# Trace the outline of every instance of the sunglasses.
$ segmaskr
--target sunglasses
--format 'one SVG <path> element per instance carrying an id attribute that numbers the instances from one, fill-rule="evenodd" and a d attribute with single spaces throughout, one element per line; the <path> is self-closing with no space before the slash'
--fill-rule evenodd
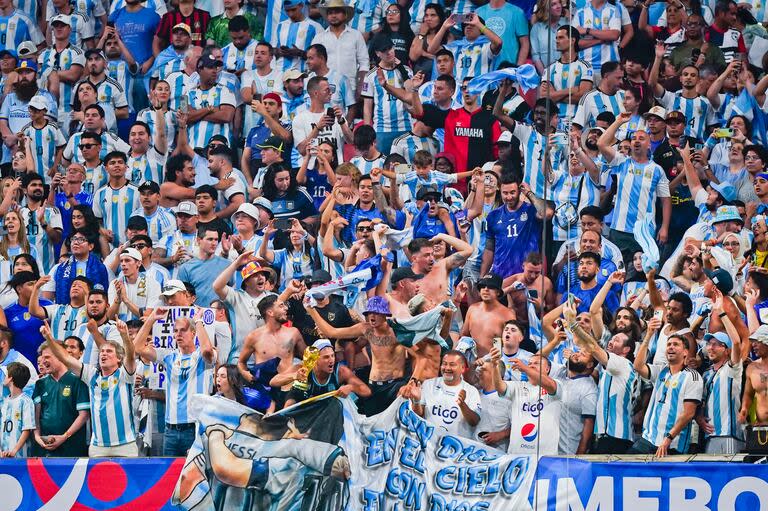
<path id="1" fill-rule="evenodd" d="M 148 246 L 147 244 L 143 243 L 139 243 L 131 245 L 131 247 L 137 249 L 137 250 L 141 250 L 147 248 Z"/>
<path id="2" fill-rule="evenodd" d="M 431 197 L 427 197 L 423 200 L 426 202 L 431 203 L 438 203 L 439 201 L 440 200 L 436 197 L 432 196 Z"/>
<path id="3" fill-rule="evenodd" d="M 375 228 L 371 227 L 358 227 L 357 230 L 359 232 L 373 232 Z"/>
<path id="4" fill-rule="evenodd" d="M 84 149 L 88 150 L 96 146 L 96 144 L 92 143 L 84 143 L 78 145 L 79 149 L 83 150 Z"/>

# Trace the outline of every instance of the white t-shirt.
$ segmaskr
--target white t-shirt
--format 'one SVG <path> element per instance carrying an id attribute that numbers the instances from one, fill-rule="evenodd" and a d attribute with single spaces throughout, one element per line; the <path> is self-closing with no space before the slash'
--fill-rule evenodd
<path id="1" fill-rule="evenodd" d="M 296 146 L 307 138 L 314 127 L 326 112 L 313 113 L 306 109 L 297 114 L 293 121 L 293 138 Z M 338 161 L 344 161 L 343 153 L 344 137 L 341 127 L 337 120 L 331 125 L 320 130 L 317 137 L 318 143 L 323 142 L 328 142 L 336 149 Z M 300 159 L 299 164 L 304 161 Z M 310 165 L 314 162 L 310 161 Z"/>
<path id="2" fill-rule="evenodd" d="M 451 386 L 446 385 L 442 377 L 425 380 L 422 386 L 422 397 L 420 403 L 425 406 L 425 419 L 440 429 L 441 432 L 468 438 L 473 438 L 473 427 L 469 425 L 463 416 L 456 401 L 459 393 L 462 389 L 466 391 L 465 402 L 470 409 L 479 414 L 481 413 L 480 396 L 478 390 L 462 379 L 459 385 Z"/>
<path id="3" fill-rule="evenodd" d="M 495 391 L 488 393 L 480 391 L 480 401 L 481 405 L 480 420 L 478 424 L 475 428 L 475 435 L 474 439 L 483 444 L 483 440 L 479 437 L 479 433 L 495 432 L 510 428 L 510 422 L 509 405 L 507 401 Z M 507 451 L 509 442 L 508 439 L 504 439 L 494 446 L 500 450 Z"/>
<path id="4" fill-rule="evenodd" d="M 585 417 L 595 417 L 597 405 L 597 387 L 591 375 L 579 376 L 575 378 L 568 378 L 567 369 L 563 366 L 561 371 L 557 374 L 551 373 L 550 376 L 558 378 L 568 390 L 565 394 L 560 419 L 560 436 L 558 444 L 558 454 L 571 455 L 576 454 L 583 429 Z"/>
<path id="5" fill-rule="evenodd" d="M 550 456 L 557 455 L 560 432 L 560 418 L 565 389 L 559 381 L 555 395 L 549 395 L 543 388 L 533 385 L 528 382 L 506 381 L 507 389 L 503 396 L 513 402 L 510 408 L 511 420 L 511 429 L 509 446 L 507 452 L 511 454 L 529 455 L 536 454 L 537 444 L 540 439 L 539 456 Z"/>

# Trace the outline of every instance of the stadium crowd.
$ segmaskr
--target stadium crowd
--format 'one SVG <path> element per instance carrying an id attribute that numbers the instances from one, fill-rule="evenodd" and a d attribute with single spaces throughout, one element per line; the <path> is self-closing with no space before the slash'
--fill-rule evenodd
<path id="1" fill-rule="evenodd" d="M 361 414 L 374 415 L 401 398 L 435 427 L 516 454 L 739 453 L 768 420 L 768 100 L 768 12 L 763 1 L 518 0 L 351 0 L 246 0 L 0 0 L 0 132 L 3 150 L 0 213 L 0 367 L 3 371 L 1 456 L 184 456 L 195 438 L 191 395 L 216 393 L 268 413 L 332 391 L 355 400 Z M 156 328 L 174 317 L 168 342 L 157 343 Z"/>

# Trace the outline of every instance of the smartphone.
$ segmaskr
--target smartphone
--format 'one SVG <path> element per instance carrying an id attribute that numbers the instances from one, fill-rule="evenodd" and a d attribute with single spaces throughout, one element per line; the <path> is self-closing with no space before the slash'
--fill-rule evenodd
<path id="1" fill-rule="evenodd" d="M 701 54 L 701 50 L 697 48 L 696 48 L 691 51 L 691 60 L 695 62 L 699 58 Z"/>
<path id="2" fill-rule="evenodd" d="M 538 296 L 538 291 L 534 289 L 529 289 L 528 291 L 528 295 L 530 298 L 537 299 L 539 295 Z"/>
<path id="3" fill-rule="evenodd" d="M 188 113 L 189 109 L 189 102 L 188 98 L 186 94 L 182 95 L 179 101 L 179 111 L 183 113 Z"/>
<path id="4" fill-rule="evenodd" d="M 408 164 L 396 164 L 394 168 L 394 172 L 397 174 L 404 174 L 410 172 L 412 169 L 412 165 Z"/>
<path id="5" fill-rule="evenodd" d="M 486 186 L 490 186 L 491 184 L 491 177 L 486 175 L 484 178 L 484 185 Z"/>
<path id="6" fill-rule="evenodd" d="M 733 129 L 729 128 L 718 128 L 713 131 L 713 136 L 716 138 L 732 138 L 735 134 Z"/>
<path id="7" fill-rule="evenodd" d="M 292 225 L 291 218 L 283 217 L 275 218 L 274 223 L 274 227 L 279 230 L 285 231 L 290 229 Z"/>
<path id="8" fill-rule="evenodd" d="M 331 107 L 329 107 L 326 112 L 326 115 L 334 119 L 335 119 L 335 112 L 333 108 Z"/>
<path id="9" fill-rule="evenodd" d="M 698 143 L 694 145 L 694 150 L 696 151 L 700 151 L 704 148 L 704 144 L 700 143 Z"/>
<path id="10" fill-rule="evenodd" d="M 469 15 L 461 14 L 453 14 L 455 21 L 456 24 L 460 24 L 465 22 L 468 18 L 466 17 Z"/>
<path id="11" fill-rule="evenodd" d="M 493 347 L 501 351 L 502 347 L 502 341 L 501 337 L 494 337 L 493 340 Z"/>
<path id="12" fill-rule="evenodd" d="M 561 319 L 556 319 L 555 322 L 556 329 L 565 330 L 565 324 L 563 320 Z"/>
<path id="13" fill-rule="evenodd" d="M 114 28 L 115 26 L 115 25 L 114 21 L 108 21 L 106 25 L 109 27 L 110 27 Z"/>
<path id="14" fill-rule="evenodd" d="M 659 309 L 655 309 L 653 314 L 653 318 L 661 321 L 663 318 L 663 310 Z"/>

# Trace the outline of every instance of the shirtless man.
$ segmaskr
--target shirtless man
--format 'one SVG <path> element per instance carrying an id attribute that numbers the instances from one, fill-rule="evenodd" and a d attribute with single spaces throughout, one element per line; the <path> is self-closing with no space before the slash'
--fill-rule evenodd
<path id="1" fill-rule="evenodd" d="M 481 301 L 469 307 L 462 329 L 461 335 L 471 337 L 475 340 L 478 357 L 482 357 L 490 351 L 493 342 L 493 338 L 499 335 L 507 321 L 516 319 L 515 312 L 499 302 L 499 298 L 502 292 L 502 278 L 496 275 L 489 274 L 479 280 L 477 286 Z"/>
<path id="2" fill-rule="evenodd" d="M 288 320 L 288 310 L 286 305 L 278 296 L 271 295 L 264 298 L 259 302 L 258 309 L 260 314 L 264 320 L 265 324 L 248 334 L 245 338 L 238 362 L 238 370 L 246 381 L 252 382 L 256 379 L 247 366 L 249 360 L 253 355 L 255 364 L 264 363 L 276 357 L 280 359 L 277 371 L 283 373 L 291 370 L 295 356 L 301 357 L 305 348 L 305 344 L 299 330 L 294 327 L 286 327 L 282 325 Z"/>
<path id="3" fill-rule="evenodd" d="M 747 424 L 748 414 L 754 400 L 756 400 L 756 420 L 754 425 L 759 426 L 768 425 L 768 325 L 762 325 L 749 337 L 753 351 L 759 358 L 746 367 L 746 380 L 742 404 L 738 416 L 738 421 L 743 424 Z"/>
<path id="4" fill-rule="evenodd" d="M 534 252 L 530 252 L 523 264 L 523 272 L 508 276 L 503 282 L 503 291 L 507 295 L 518 320 L 525 324 L 528 324 L 528 302 L 532 301 L 537 311 L 541 309 L 541 296 L 543 283 L 544 310 L 552 310 L 557 304 L 553 285 L 550 279 L 542 274 L 543 264 L 541 254 Z M 525 286 L 525 289 L 520 288 L 519 283 Z"/>
<path id="5" fill-rule="evenodd" d="M 321 335 L 329 338 L 346 339 L 357 339 L 357 343 L 364 342 L 370 345 L 372 358 L 369 379 L 372 394 L 370 398 L 361 403 L 361 411 L 370 416 L 385 410 L 396 399 L 399 388 L 406 383 L 405 372 L 406 347 L 399 343 L 387 321 L 387 317 L 391 315 L 388 301 L 383 296 L 373 296 L 368 301 L 366 309 L 363 313 L 366 318 L 366 322 L 343 328 L 334 328 L 312 307 L 307 304 L 307 311 L 314 321 Z"/>
<path id="6" fill-rule="evenodd" d="M 463 265 L 472 254 L 473 250 L 471 245 L 455 237 L 442 233 L 430 239 L 418 238 L 411 241 L 408 246 L 411 258 L 411 266 L 414 272 L 425 276 L 419 284 L 419 289 L 433 304 L 439 304 L 448 299 L 448 276 L 451 271 Z M 449 256 L 436 261 L 433 246 L 436 241 L 442 241 L 457 251 Z"/>
<path id="7" fill-rule="evenodd" d="M 394 318 L 408 318 L 412 316 L 407 303 L 419 292 L 420 282 L 424 275 L 415 274 L 412 268 L 408 267 L 394 269 L 392 273 L 390 280 L 392 291 L 387 294 L 391 311 Z"/>

